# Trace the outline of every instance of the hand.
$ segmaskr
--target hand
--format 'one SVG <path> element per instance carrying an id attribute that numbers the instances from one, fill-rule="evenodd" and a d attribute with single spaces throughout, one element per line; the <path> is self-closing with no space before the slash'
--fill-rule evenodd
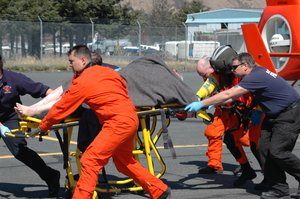
<path id="1" fill-rule="evenodd" d="M 193 102 L 186 106 L 184 110 L 188 111 L 189 112 L 196 112 L 200 110 L 202 107 L 203 109 L 203 104 L 200 100 L 200 102 Z"/>
<path id="2" fill-rule="evenodd" d="M 42 133 L 45 133 L 39 128 L 41 127 L 39 127 L 35 129 L 31 129 L 31 133 L 30 131 L 28 134 L 30 137 L 34 137 L 40 133 L 44 134 Z"/>
<path id="3" fill-rule="evenodd" d="M 257 110 L 253 110 L 251 114 L 251 116 L 252 126 L 256 126 L 260 124 L 262 118 L 263 112 Z"/>
<path id="4" fill-rule="evenodd" d="M 1 125 L 0 128 L 1 133 L 1 137 L 6 137 L 6 134 L 4 133 L 11 132 L 9 128 L 3 125 Z"/>

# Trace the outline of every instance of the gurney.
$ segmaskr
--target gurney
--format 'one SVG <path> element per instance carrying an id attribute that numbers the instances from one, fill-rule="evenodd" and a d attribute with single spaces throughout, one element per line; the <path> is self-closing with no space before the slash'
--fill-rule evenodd
<path id="1" fill-rule="evenodd" d="M 196 100 L 194 92 L 176 76 L 168 77 L 173 74 L 165 65 L 161 60 L 150 58 L 141 58 L 122 69 L 120 74 L 127 82 L 129 94 L 137 108 L 137 112 L 140 122 L 140 128 L 135 137 L 133 154 L 136 159 L 140 160 L 142 156 L 145 157 L 146 163 L 145 167 L 148 168 L 149 172 L 159 178 L 163 176 L 166 170 L 166 166 L 158 150 L 156 145 L 159 139 L 163 136 L 164 148 L 170 150 L 173 158 L 177 157 L 170 137 L 168 133 L 168 128 L 172 117 L 176 117 L 177 113 L 185 113 L 184 108 L 186 104 Z M 66 169 L 66 180 L 65 185 L 69 198 L 75 190 L 77 180 L 80 175 L 81 164 L 80 163 L 81 151 L 77 148 L 75 152 L 69 152 L 71 138 L 73 133 L 73 127 L 78 126 L 79 118 L 69 118 L 54 126 L 50 129 L 54 131 L 60 143 L 64 158 L 64 169 Z M 131 179 L 109 180 L 104 173 L 95 190 L 93 198 L 97 198 L 99 192 L 103 192 L 142 191 L 142 187 L 135 183 Z M 150 85 L 146 82 L 145 75 L 137 76 L 146 72 L 149 76 L 149 66 L 151 66 L 151 72 L 157 68 L 160 75 L 165 74 L 169 75 L 162 77 L 155 76 L 155 78 L 167 80 L 157 87 L 152 85 L 151 88 L 146 87 L 147 92 L 143 92 L 139 91 L 140 87 L 136 81 L 144 81 L 143 85 Z M 14 132 L 22 131 L 25 137 L 29 137 L 30 128 L 37 128 L 41 120 L 30 117 L 24 117 L 20 123 L 20 129 L 12 130 L 11 136 L 17 136 Z M 199 115 L 209 121 L 212 119 L 203 112 Z M 72 164 L 71 157 L 75 158 L 76 165 Z M 39 134 L 39 139 L 42 140 L 44 135 Z M 157 81 L 154 78 L 149 81 Z M 159 118 L 161 123 L 159 125 Z"/>

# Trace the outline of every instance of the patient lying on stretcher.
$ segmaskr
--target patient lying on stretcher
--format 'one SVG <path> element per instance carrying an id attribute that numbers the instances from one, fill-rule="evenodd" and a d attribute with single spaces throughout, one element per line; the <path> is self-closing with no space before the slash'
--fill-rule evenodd
<path id="1" fill-rule="evenodd" d="M 119 71 L 119 73 L 126 81 L 129 94 L 134 104 L 137 108 L 144 107 L 159 107 L 160 105 L 175 104 L 183 107 L 192 102 L 197 100 L 195 93 L 188 85 L 183 82 L 181 77 L 174 71 L 168 68 L 166 64 L 158 57 L 142 57 L 135 60 Z M 79 125 L 78 142 L 78 146 L 81 151 L 84 151 L 91 141 L 97 135 L 101 128 L 101 126 L 95 114 L 90 110 L 84 110 L 82 113 Z M 59 100 L 63 92 L 62 85 L 47 99 L 47 97 L 39 102 L 31 106 L 28 106 L 17 104 L 15 109 L 20 115 L 33 116 L 41 113 L 41 112 L 49 110 L 54 103 Z"/>
<path id="2" fill-rule="evenodd" d="M 195 100 L 196 96 L 189 86 L 182 81 L 182 77 L 176 71 L 170 70 L 161 59 L 157 57 L 142 57 L 132 62 L 127 66 L 118 72 L 126 81 L 130 96 L 136 107 L 155 106 L 165 104 L 175 103 L 183 106 Z M 40 114 L 50 109 L 61 97 L 64 91 L 63 86 L 60 86 L 52 93 L 37 103 L 30 106 L 26 106 L 21 104 L 16 104 L 15 110 L 22 116 L 32 116 Z"/>

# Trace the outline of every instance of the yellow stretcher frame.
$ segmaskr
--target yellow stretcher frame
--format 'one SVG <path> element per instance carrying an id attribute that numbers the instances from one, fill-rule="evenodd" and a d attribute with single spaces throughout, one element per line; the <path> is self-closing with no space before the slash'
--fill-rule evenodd
<path id="1" fill-rule="evenodd" d="M 163 105 L 158 108 L 152 107 L 146 107 L 138 108 L 137 113 L 139 117 L 140 125 L 140 132 L 137 133 L 134 139 L 134 146 L 133 155 L 139 162 L 139 156 L 144 155 L 146 159 L 146 162 L 149 172 L 159 178 L 163 176 L 166 170 L 166 166 L 156 146 L 156 144 L 162 135 L 164 139 L 164 148 L 170 148 L 174 159 L 176 155 L 171 139 L 169 137 L 167 129 L 171 121 L 170 117 L 175 117 L 175 113 L 184 111 L 182 107 L 175 104 L 170 104 L 168 105 Z M 64 169 L 66 169 L 67 176 L 65 182 L 65 186 L 70 197 L 75 190 L 76 184 L 75 175 L 72 168 L 70 157 L 75 157 L 79 177 L 81 166 L 80 159 L 82 154 L 78 148 L 77 148 L 75 152 L 69 152 L 70 143 L 73 131 L 73 127 L 79 125 L 79 118 L 68 118 L 61 123 L 53 125 L 50 130 L 54 130 L 57 137 L 60 143 L 64 158 Z M 106 184 L 112 187 L 106 188 L 96 187 L 93 196 L 94 199 L 98 198 L 98 193 L 117 193 L 127 191 L 137 192 L 143 190 L 143 188 L 137 184 L 136 185 L 131 178 L 120 180 L 107 180 Z M 5 134 L 12 137 L 21 136 L 14 133 L 18 132 L 22 132 L 24 137 L 29 137 L 29 132 L 31 128 L 37 128 L 41 120 L 33 117 L 22 117 L 20 123 L 20 128 L 12 130 L 11 133 L 7 133 Z M 158 116 L 161 116 L 161 125 L 160 129 L 156 129 L 158 120 Z M 154 160 L 155 156 L 160 167 L 160 168 L 155 167 Z M 133 182 L 133 185 L 124 187 L 115 187 L 118 185 L 126 185 Z M 61 138 L 59 130 L 63 129 L 63 139 Z M 39 134 L 39 139 L 42 140 L 44 135 Z"/>

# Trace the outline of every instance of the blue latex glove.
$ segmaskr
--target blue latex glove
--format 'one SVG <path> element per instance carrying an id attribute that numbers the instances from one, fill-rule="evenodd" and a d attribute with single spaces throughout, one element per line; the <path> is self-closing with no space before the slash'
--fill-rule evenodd
<path id="1" fill-rule="evenodd" d="M 190 112 L 196 112 L 200 110 L 202 107 L 203 109 L 203 104 L 200 100 L 199 102 L 193 102 L 186 106 L 184 110 Z"/>
<path id="2" fill-rule="evenodd" d="M 253 112 L 252 110 L 251 117 L 251 121 L 253 126 L 255 126 L 259 125 L 260 122 L 262 118 L 263 112 L 255 110 Z"/>
<path id="3" fill-rule="evenodd" d="M 1 133 L 1 137 L 6 137 L 5 133 L 10 132 L 11 132 L 9 128 L 3 125 L 1 125 L 0 128 Z"/>

